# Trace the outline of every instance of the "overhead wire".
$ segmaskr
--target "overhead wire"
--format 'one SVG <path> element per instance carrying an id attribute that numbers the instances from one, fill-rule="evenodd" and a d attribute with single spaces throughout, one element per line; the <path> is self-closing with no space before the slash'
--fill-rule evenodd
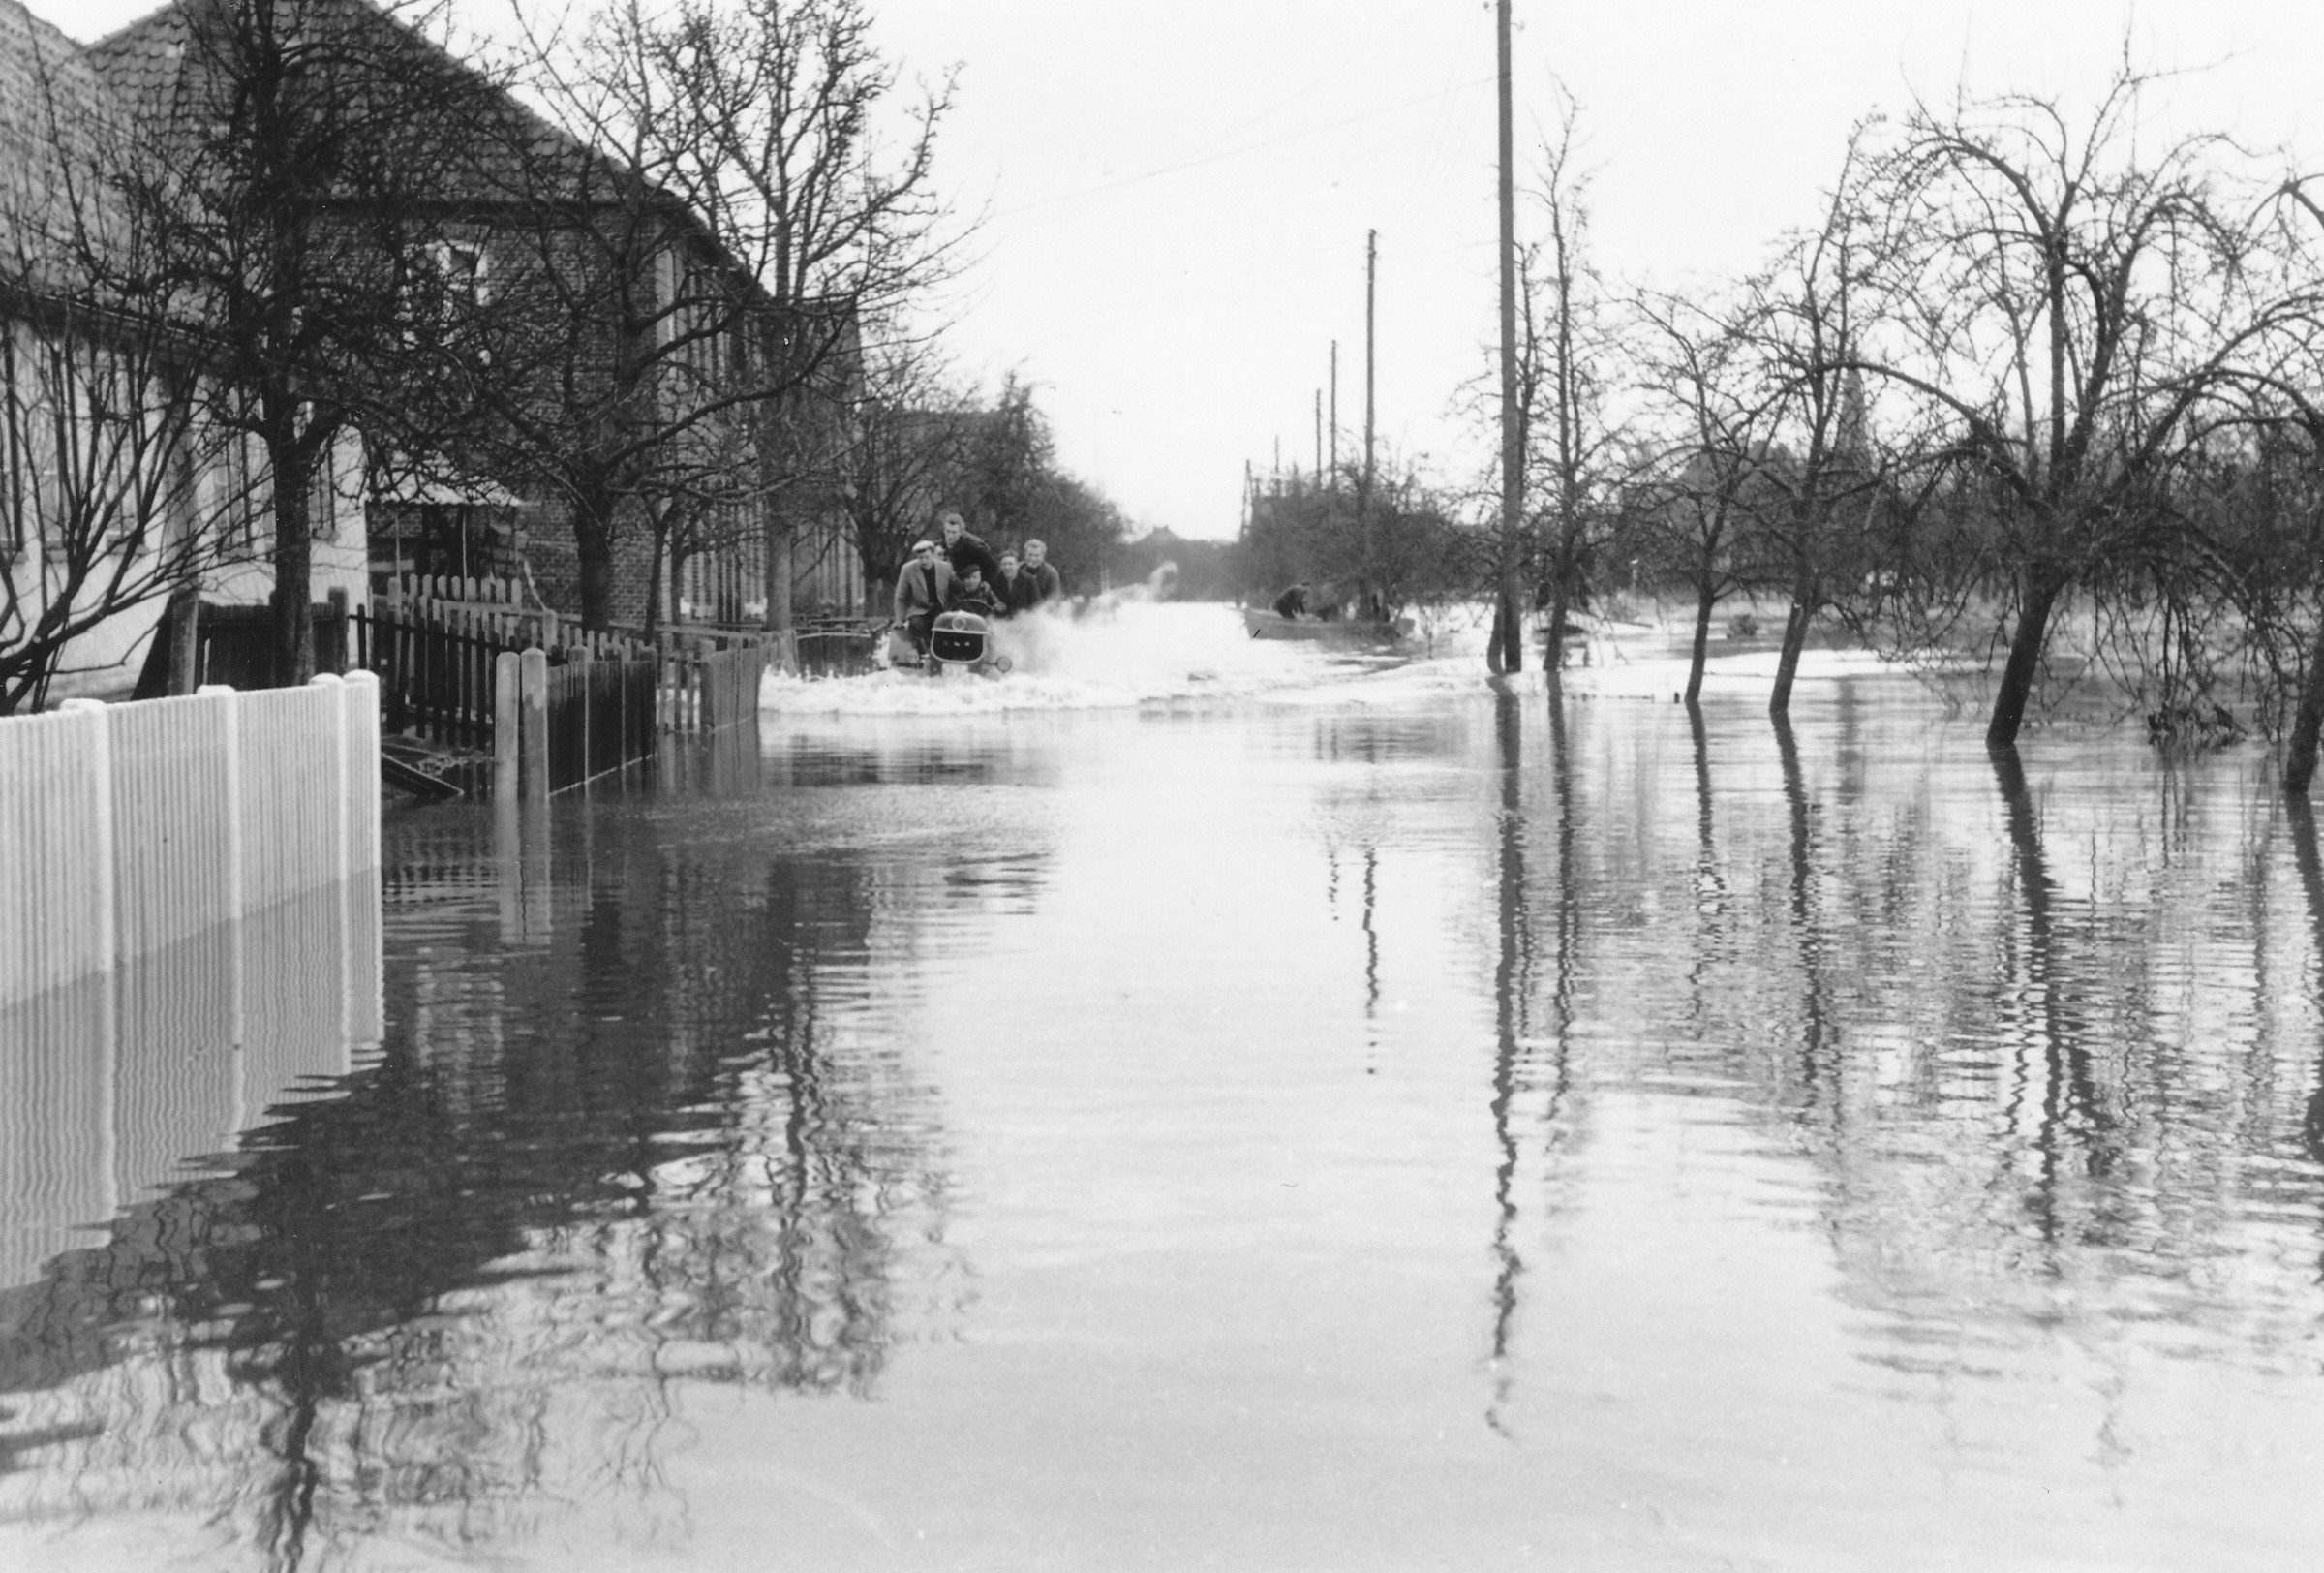
<path id="1" fill-rule="evenodd" d="M 1488 76 L 1435 92 L 1259 141 L 1225 149 L 1086 188 L 1027 201 L 995 213 L 994 218 L 1007 218 L 1070 201 L 1087 199 L 1333 131 L 1447 98 L 1490 83 L 1495 79 Z"/>

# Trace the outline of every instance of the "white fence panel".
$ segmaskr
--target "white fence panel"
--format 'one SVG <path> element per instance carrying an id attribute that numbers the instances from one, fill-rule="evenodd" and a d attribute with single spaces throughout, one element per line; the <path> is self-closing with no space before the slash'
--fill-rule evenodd
<path id="1" fill-rule="evenodd" d="M 107 706 L 77 700 L 55 715 L 0 719 L 0 1285 L 20 1280 L 85 1224 L 176 1172 L 189 1156 L 220 1150 L 283 1095 L 313 1078 L 342 1075 L 382 1032 L 377 685 L 368 675 L 250 694 L 210 689 L 196 696 Z"/>
<path id="2" fill-rule="evenodd" d="M 0 723 L 0 1002 L 45 993 L 109 965 L 111 953 L 109 866 L 102 857 L 109 827 L 104 756 L 106 739 L 102 714 L 89 707 Z"/>
<path id="3" fill-rule="evenodd" d="M 225 709 L 234 701 L 204 695 L 107 706 L 101 711 L 108 735 L 115 898 L 116 960 L 155 952 L 230 920 L 233 872 L 231 815 L 233 782 Z"/>
<path id="4" fill-rule="evenodd" d="M 332 687 L 264 691 L 238 695 L 242 910 L 246 915 L 341 879 L 346 786 L 343 704 L 339 684 Z"/>

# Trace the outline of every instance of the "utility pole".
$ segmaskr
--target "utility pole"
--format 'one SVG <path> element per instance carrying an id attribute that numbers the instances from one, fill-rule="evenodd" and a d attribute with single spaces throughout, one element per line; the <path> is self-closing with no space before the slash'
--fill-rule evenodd
<path id="1" fill-rule="evenodd" d="M 1499 276 L 1502 465 L 1500 576 L 1493 668 L 1514 674 L 1522 664 L 1520 534 L 1522 515 L 1523 427 L 1518 403 L 1518 376 L 1515 358 L 1515 259 L 1512 61 L 1512 0 L 1497 0 Z M 1558 651 L 1546 652 L 1544 663 L 1553 684 L 1556 680 Z"/>
<path id="2" fill-rule="evenodd" d="M 1333 339 L 1330 346 L 1330 435 L 1329 455 L 1332 488 L 1336 492 L 1338 458 L 1338 435 L 1339 429 L 1337 417 L 1338 375 L 1338 343 Z"/>
<path id="3" fill-rule="evenodd" d="M 1375 324 L 1377 231 L 1367 231 L 1366 266 L 1364 435 L 1363 469 L 1359 493 L 1359 615 L 1368 613 L 1367 601 L 1371 591 L 1371 546 L 1368 511 L 1374 481 L 1375 392 Z"/>

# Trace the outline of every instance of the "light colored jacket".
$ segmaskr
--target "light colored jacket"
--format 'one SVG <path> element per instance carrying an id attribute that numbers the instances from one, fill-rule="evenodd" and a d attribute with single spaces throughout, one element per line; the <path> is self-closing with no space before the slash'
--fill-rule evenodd
<path id="1" fill-rule="evenodd" d="M 906 563 L 898 575 L 894 600 L 894 621 L 902 623 L 917 615 L 942 610 L 952 580 L 952 571 L 940 555 L 932 564 L 924 564 L 916 560 Z"/>

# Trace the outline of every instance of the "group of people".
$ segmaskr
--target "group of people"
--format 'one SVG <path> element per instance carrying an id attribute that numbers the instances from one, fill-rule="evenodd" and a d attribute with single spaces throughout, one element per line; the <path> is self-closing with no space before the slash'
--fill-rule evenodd
<path id="1" fill-rule="evenodd" d="M 914 543 L 911 558 L 900 571 L 895 590 L 894 622 L 906 630 L 916 650 L 925 655 L 933 619 L 941 611 L 965 610 L 993 619 L 1006 619 L 1062 598 L 1062 582 L 1056 569 L 1047 562 L 1045 542 L 1028 539 L 1022 559 L 1012 550 L 994 554 L 983 540 L 968 532 L 960 513 L 948 512 L 939 517 L 941 540 L 922 539 Z"/>

